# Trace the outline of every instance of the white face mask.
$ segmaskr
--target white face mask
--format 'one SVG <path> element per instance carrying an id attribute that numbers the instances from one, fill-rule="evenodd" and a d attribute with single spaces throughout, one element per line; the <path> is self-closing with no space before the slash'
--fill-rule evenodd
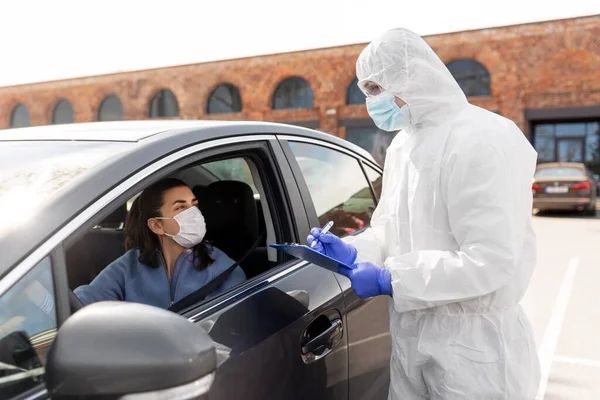
<path id="1" fill-rule="evenodd" d="M 169 219 L 174 219 L 179 226 L 179 233 L 172 235 L 165 233 L 165 235 L 170 237 L 181 246 L 186 248 L 190 248 L 202 242 L 206 233 L 206 227 L 205 220 L 200 210 L 195 205 L 178 214 L 173 218 L 157 217 L 154 219 L 160 219 L 164 220 Z"/>

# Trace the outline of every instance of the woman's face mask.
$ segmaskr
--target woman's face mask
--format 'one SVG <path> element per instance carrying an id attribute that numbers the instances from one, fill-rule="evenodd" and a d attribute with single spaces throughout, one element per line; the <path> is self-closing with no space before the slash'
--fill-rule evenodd
<path id="1" fill-rule="evenodd" d="M 407 105 L 400 107 L 396 104 L 394 95 L 388 92 L 384 92 L 376 96 L 367 97 L 366 101 L 367 109 L 376 126 L 380 129 L 391 132 L 406 129 L 410 123 L 410 113 Z"/>
<path id="2" fill-rule="evenodd" d="M 174 235 L 169 234 L 165 232 L 165 235 L 171 237 L 178 244 L 185 248 L 191 248 L 203 241 L 206 231 L 206 227 L 205 220 L 200 210 L 196 206 L 192 206 L 176 215 L 172 218 L 161 217 L 157 217 L 154 219 L 163 220 L 172 219 L 176 221 L 179 226 L 179 232 Z"/>

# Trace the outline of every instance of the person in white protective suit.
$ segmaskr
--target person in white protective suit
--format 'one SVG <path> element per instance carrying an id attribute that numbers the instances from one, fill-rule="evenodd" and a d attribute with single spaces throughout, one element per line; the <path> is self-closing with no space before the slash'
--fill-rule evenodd
<path id="1" fill-rule="evenodd" d="M 357 60 L 357 75 L 360 87 L 367 96 L 367 108 L 376 125 L 384 130 L 399 131 L 387 151 L 381 199 L 371 221 L 371 228 L 359 236 L 340 239 L 328 232 L 322 235 L 320 228 L 313 228 L 307 241 L 319 251 L 353 266 L 351 270 L 342 268 L 338 271 L 347 276 L 358 296 L 365 298 L 380 295 L 390 295 L 390 329 L 392 340 L 390 399 L 474 399 L 534 400 L 540 379 L 538 358 L 530 324 L 519 304 L 530 281 L 536 260 L 535 236 L 531 224 L 532 197 L 531 184 L 536 164 L 536 153 L 520 130 L 512 121 L 470 104 L 445 65 L 421 37 L 405 29 L 393 29 L 368 45 Z"/>

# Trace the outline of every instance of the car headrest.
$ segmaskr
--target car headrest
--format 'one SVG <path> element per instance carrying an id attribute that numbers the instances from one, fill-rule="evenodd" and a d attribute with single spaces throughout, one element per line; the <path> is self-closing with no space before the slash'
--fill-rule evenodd
<path id="1" fill-rule="evenodd" d="M 245 183 L 237 181 L 219 181 L 211 184 L 207 187 L 198 186 L 194 187 L 193 191 L 198 200 L 200 208 L 206 220 L 207 230 L 206 238 L 214 242 L 215 246 L 224 251 L 232 258 L 241 257 L 252 245 L 259 235 L 258 214 L 256 204 L 251 187 Z"/>

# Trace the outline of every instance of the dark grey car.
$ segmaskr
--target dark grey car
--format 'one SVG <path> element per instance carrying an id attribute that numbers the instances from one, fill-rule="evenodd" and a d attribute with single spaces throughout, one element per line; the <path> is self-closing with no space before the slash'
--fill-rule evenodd
<path id="1" fill-rule="evenodd" d="M 304 241 L 311 227 L 335 220 L 334 232 L 340 235 L 359 235 L 367 228 L 380 193 L 382 171 L 366 151 L 335 137 L 311 130 L 278 124 L 188 121 L 149 121 L 81 124 L 0 131 L 0 399 L 93 398 L 124 398 L 297 399 L 384 399 L 388 396 L 390 344 L 387 298 L 358 299 L 346 278 L 321 267 L 277 253 L 267 244 Z M 211 238 L 246 271 L 247 281 L 217 297 L 198 302 L 176 313 L 138 304 L 105 302 L 82 308 L 71 290 L 92 280 L 101 270 L 124 253 L 123 226 L 131 201 L 146 186 L 169 175 L 181 179 L 200 197 L 212 185 L 233 181 L 248 191 L 224 191 L 222 201 L 229 202 L 231 213 L 206 217 Z"/>

